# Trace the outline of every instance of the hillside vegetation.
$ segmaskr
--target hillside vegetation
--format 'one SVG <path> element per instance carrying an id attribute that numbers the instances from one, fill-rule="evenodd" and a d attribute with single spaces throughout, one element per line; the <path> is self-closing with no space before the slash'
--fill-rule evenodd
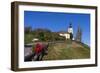
<path id="1" fill-rule="evenodd" d="M 44 56 L 43 60 L 57 60 L 70 59 L 83 59 L 90 58 L 90 49 L 87 45 L 73 41 L 69 41 L 71 40 L 64 42 L 59 43 L 61 42 L 57 43 L 58 42 L 51 44 L 50 43 L 49 49 L 48 47 L 49 51 L 48 55 Z"/>
<path id="2" fill-rule="evenodd" d="M 70 40 L 66 40 L 66 38 L 61 36 L 56 32 L 53 32 L 47 29 L 38 29 L 40 28 L 36 29 L 32 30 L 32 29 L 31 27 L 27 27 L 26 29 L 25 27 L 24 42 L 26 44 L 33 43 L 33 41 L 32 43 L 32 39 L 37 38 L 41 41 L 44 42 L 48 43 L 49 41 L 50 43 L 50 44 L 48 48 L 49 52 L 48 50 L 48 55 L 44 56 L 43 60 L 56 60 L 71 59 L 83 59 L 90 58 L 90 50 L 89 46 L 85 45 L 85 44 Z M 36 44 L 33 44 L 33 49 L 34 47 L 34 45 Z"/>
<path id="3" fill-rule="evenodd" d="M 40 29 L 40 28 L 32 30 L 33 29 L 27 28 L 25 30 L 24 40 L 25 44 L 32 43 L 32 40 L 35 38 L 37 38 L 41 41 L 49 42 L 52 41 L 62 41 L 66 40 L 66 38 L 62 36 L 60 36 L 57 32 L 53 32 L 47 29 Z"/>

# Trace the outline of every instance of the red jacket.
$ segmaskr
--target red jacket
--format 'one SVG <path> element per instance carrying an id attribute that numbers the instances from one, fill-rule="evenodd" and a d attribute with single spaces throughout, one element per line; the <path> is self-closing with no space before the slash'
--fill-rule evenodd
<path id="1" fill-rule="evenodd" d="M 35 47 L 34 53 L 35 52 L 37 54 L 41 52 L 43 48 L 43 45 L 41 43 L 37 43 Z"/>

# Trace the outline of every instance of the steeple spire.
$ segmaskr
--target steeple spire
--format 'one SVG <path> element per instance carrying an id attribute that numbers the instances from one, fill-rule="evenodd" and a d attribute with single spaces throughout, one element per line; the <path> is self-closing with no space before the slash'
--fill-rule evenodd
<path id="1" fill-rule="evenodd" d="M 72 23 L 70 23 L 69 26 L 69 28 L 72 28 Z"/>
<path id="2" fill-rule="evenodd" d="M 76 35 L 76 39 L 75 40 L 79 42 L 81 42 L 82 36 L 82 30 L 78 24 L 78 26 Z"/>

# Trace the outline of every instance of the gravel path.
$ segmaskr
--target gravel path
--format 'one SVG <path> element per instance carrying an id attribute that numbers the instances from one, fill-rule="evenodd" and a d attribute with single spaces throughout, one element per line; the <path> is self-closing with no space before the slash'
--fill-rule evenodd
<path id="1" fill-rule="evenodd" d="M 24 56 L 30 55 L 32 52 L 32 47 L 25 47 L 24 50 Z"/>

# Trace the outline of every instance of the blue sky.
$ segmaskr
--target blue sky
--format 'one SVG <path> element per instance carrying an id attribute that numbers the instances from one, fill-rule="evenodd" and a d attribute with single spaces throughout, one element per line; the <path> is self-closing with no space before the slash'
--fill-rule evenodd
<path id="1" fill-rule="evenodd" d="M 82 30 L 82 42 L 83 42 L 88 45 L 90 45 L 90 14 L 76 13 L 68 13 L 54 12 L 44 12 L 30 11 L 24 11 L 24 25 L 25 27 L 30 26 L 33 28 L 31 29 L 41 28 L 45 28 L 50 30 L 54 32 L 63 31 L 67 31 L 67 29 L 70 23 L 72 23 L 72 25 L 74 32 L 74 37 L 77 31 L 78 26 L 80 26 Z"/>

